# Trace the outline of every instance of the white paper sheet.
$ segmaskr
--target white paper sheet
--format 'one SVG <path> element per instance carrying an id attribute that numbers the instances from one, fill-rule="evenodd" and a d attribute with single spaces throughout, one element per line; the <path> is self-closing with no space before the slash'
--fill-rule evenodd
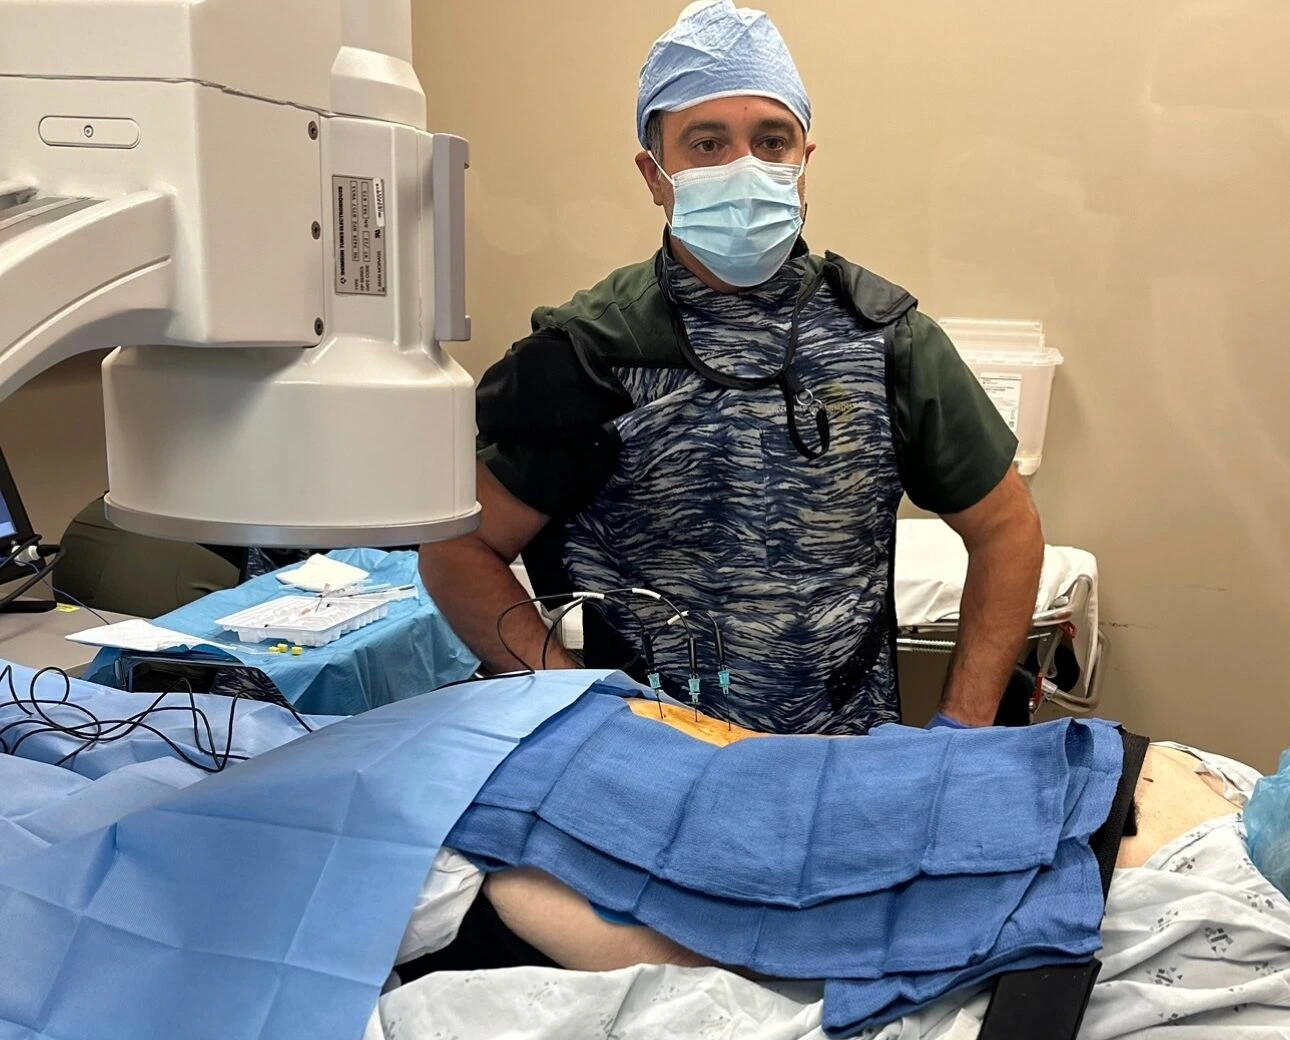
<path id="1" fill-rule="evenodd" d="M 65 639 L 86 645 L 137 651 L 154 652 L 179 646 L 203 645 L 207 640 L 163 628 L 143 619 L 131 619 L 123 622 L 88 629 L 67 635 Z"/>

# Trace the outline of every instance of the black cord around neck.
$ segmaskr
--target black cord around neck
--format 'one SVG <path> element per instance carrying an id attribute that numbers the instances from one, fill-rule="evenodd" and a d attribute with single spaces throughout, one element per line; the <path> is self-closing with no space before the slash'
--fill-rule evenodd
<path id="1" fill-rule="evenodd" d="M 666 271 L 660 272 L 660 279 L 674 331 L 685 361 L 706 381 L 727 390 L 756 391 L 778 385 L 784 398 L 788 431 L 795 448 L 806 460 L 812 461 L 827 452 L 831 442 L 831 432 L 827 409 L 803 383 L 793 367 L 799 345 L 801 313 L 806 303 L 813 297 L 826 278 L 822 267 L 797 294 L 790 320 L 788 340 L 782 361 L 774 372 L 761 376 L 739 376 L 719 371 L 702 360 L 691 343 Z M 807 443 L 798 425 L 799 411 L 809 412 L 815 419 L 817 443 L 814 447 Z"/>

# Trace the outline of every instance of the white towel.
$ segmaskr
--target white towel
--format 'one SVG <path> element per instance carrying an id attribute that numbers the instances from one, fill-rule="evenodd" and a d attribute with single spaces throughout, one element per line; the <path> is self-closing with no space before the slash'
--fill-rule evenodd
<path id="1" fill-rule="evenodd" d="M 276 574 L 281 583 L 314 592 L 338 591 L 363 580 L 370 576 L 368 571 L 315 553 L 300 567 Z"/>

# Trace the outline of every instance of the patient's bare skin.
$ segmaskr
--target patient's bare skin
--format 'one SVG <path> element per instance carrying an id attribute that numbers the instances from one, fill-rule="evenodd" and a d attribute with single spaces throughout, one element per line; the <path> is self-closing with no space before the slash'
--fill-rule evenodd
<path id="1" fill-rule="evenodd" d="M 665 704 L 641 698 L 634 698 L 627 702 L 630 709 L 639 716 L 663 722 L 693 737 L 718 746 L 726 746 L 744 739 L 766 736 L 685 708 L 670 704 Z"/>
<path id="2" fill-rule="evenodd" d="M 704 967 L 712 963 L 648 928 L 613 924 L 599 917 L 584 898 L 555 879 L 539 871 L 523 868 L 495 873 L 487 879 L 484 890 L 501 919 L 515 934 L 561 965 L 574 970 L 598 971 L 649 963 Z M 1220 796 L 1216 781 L 1196 774 L 1196 760 L 1184 752 L 1152 745 L 1148 750 L 1136 789 L 1138 834 L 1121 842 L 1117 867 L 1139 867 L 1164 845 L 1203 822 L 1235 811 L 1237 807 Z M 694 737 L 721 746 L 760 735 L 699 714 L 697 721 L 693 711 L 664 704 L 662 721 Z M 629 707 L 640 716 L 659 720 L 659 706 L 650 700 L 630 700 Z"/>
<path id="3" fill-rule="evenodd" d="M 1135 791 L 1138 833 L 1121 841 L 1116 867 L 1140 867 L 1164 845 L 1204 822 L 1236 811 L 1237 807 L 1221 796 L 1216 779 L 1195 773 L 1197 760 L 1185 752 L 1166 747 L 1150 746 Z"/>
<path id="4" fill-rule="evenodd" d="M 647 927 L 614 924 L 599 917 L 586 899 L 551 876 L 527 867 L 490 874 L 483 889 L 503 923 L 515 934 L 565 968 L 582 971 L 605 971 L 640 964 L 671 964 L 681 966 L 706 966 L 712 963 Z"/>

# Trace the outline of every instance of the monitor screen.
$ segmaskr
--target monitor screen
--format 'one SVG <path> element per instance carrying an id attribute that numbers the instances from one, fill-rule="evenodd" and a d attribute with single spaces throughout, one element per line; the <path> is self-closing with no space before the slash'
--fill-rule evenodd
<path id="1" fill-rule="evenodd" d="M 4 558 L 17 543 L 33 535 L 29 519 L 10 472 L 2 453 L 0 453 L 0 559 Z"/>

